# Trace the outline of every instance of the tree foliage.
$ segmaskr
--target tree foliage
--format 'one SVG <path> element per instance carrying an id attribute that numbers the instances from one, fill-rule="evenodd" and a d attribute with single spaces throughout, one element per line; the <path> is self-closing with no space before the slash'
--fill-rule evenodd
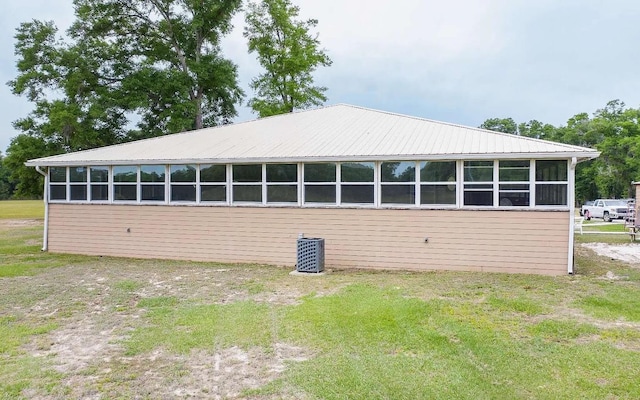
<path id="1" fill-rule="evenodd" d="M 503 119 L 494 118 L 486 120 L 481 126 L 482 128 L 526 136 L 597 149 L 602 154 L 597 159 L 579 163 L 576 169 L 576 199 L 581 202 L 599 197 L 612 198 L 625 198 L 634 196 L 631 181 L 640 181 L 640 109 L 628 108 L 621 100 L 612 100 L 603 108 L 596 111 L 591 117 L 586 113 L 579 113 L 568 119 L 566 126 L 556 127 L 536 121 L 517 125 L 511 118 Z"/>
<path id="2" fill-rule="evenodd" d="M 65 35 L 60 35 L 53 22 L 33 21 L 22 23 L 17 30 L 15 48 L 18 76 L 8 84 L 14 94 L 25 97 L 34 104 L 34 110 L 27 116 L 14 122 L 14 127 L 30 138 L 15 138 L 7 150 L 8 163 L 19 169 L 26 159 L 17 159 L 27 155 L 32 158 L 63 152 L 93 148 L 125 141 L 230 123 L 237 114 L 236 107 L 244 95 L 238 84 L 236 65 L 222 56 L 219 40 L 232 29 L 231 18 L 241 7 L 241 0 L 74 0 L 75 21 Z M 23 196 L 30 184 L 25 183 L 17 188 Z M 12 176 L 27 176 L 28 171 L 12 171 Z"/>
<path id="3" fill-rule="evenodd" d="M 333 63 L 321 46 L 317 36 L 313 36 L 310 31 L 319 22 L 313 18 L 305 21 L 298 20 L 299 8 L 292 5 L 289 0 L 263 0 L 259 3 L 249 3 L 246 15 L 246 24 L 244 35 L 248 40 L 249 53 L 256 53 L 259 63 L 266 70 L 251 81 L 250 86 L 257 94 L 249 101 L 249 105 L 261 117 L 291 112 L 297 109 L 303 109 L 322 104 L 326 99 L 326 87 L 314 86 L 313 72 L 320 66 L 329 66 Z"/>

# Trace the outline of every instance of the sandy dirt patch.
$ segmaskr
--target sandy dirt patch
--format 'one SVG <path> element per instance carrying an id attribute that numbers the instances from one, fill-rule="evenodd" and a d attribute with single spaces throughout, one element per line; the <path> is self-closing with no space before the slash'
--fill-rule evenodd
<path id="1" fill-rule="evenodd" d="M 592 250 L 601 256 L 619 260 L 626 262 L 635 266 L 640 267 L 640 244 L 623 244 L 617 245 L 602 243 L 585 243 L 581 246 Z"/>

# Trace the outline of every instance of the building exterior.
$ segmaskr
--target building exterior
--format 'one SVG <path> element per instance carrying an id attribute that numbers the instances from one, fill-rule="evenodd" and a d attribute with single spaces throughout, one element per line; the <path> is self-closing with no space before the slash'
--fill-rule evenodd
<path id="1" fill-rule="evenodd" d="M 574 173 L 576 163 L 599 156 L 595 150 L 345 105 L 336 105 L 318 109 L 28 161 L 45 175 L 46 210 L 44 248 L 50 251 L 99 255 L 295 265 L 298 236 L 325 238 L 325 266 L 334 267 L 415 270 L 449 270 L 564 274 L 573 272 Z"/>

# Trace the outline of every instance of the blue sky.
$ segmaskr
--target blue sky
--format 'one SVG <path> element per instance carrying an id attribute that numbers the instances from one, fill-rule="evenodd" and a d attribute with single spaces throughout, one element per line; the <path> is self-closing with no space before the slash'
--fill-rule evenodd
<path id="1" fill-rule="evenodd" d="M 317 18 L 319 38 L 333 61 L 333 66 L 316 72 L 316 83 L 329 87 L 327 104 L 346 103 L 476 127 L 490 117 L 511 117 L 520 122 L 535 119 L 556 125 L 564 125 L 569 117 L 581 112 L 591 113 L 613 99 L 621 99 L 630 107 L 640 107 L 640 53 L 637 48 L 640 38 L 640 3 L 636 0 L 482 0 L 450 0 L 446 2 L 418 0 L 293 0 L 301 9 L 301 16 Z M 11 94 L 5 83 L 15 77 L 14 34 L 19 23 L 33 19 L 52 20 L 62 29 L 66 29 L 74 17 L 71 0 L 4 0 L 0 23 L 0 142 L 2 153 L 16 133 L 10 122 L 28 114 L 32 106 L 27 101 Z M 225 55 L 238 64 L 240 82 L 249 96 L 248 83 L 260 70 L 253 56 L 248 54 L 242 32 L 242 15 L 235 19 L 235 30 L 224 41 Z M 241 107 L 238 120 L 254 119 L 249 109 Z"/>

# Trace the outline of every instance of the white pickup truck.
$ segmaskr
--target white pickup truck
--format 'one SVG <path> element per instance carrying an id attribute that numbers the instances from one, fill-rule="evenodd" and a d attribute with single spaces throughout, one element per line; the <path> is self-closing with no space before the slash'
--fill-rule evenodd
<path id="1" fill-rule="evenodd" d="M 593 202 L 593 205 L 584 205 L 581 210 L 582 214 L 586 220 L 590 220 L 592 218 L 602 218 L 605 222 L 609 222 L 614 219 L 621 219 L 627 217 L 628 207 L 627 200 L 603 199 L 598 199 Z"/>

